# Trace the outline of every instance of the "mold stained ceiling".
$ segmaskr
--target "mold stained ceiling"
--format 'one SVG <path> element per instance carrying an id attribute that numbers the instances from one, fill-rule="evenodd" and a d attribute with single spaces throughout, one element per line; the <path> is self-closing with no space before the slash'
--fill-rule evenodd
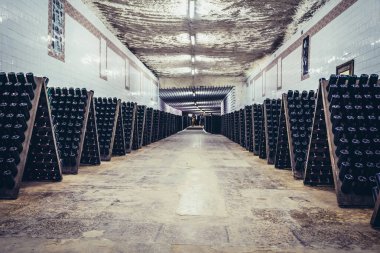
<path id="1" fill-rule="evenodd" d="M 194 68 L 196 75 L 221 76 L 244 76 L 245 72 L 251 67 L 253 62 L 275 51 L 283 42 L 285 38 L 294 33 L 301 24 L 311 18 L 315 11 L 330 0 L 195 0 L 195 14 L 193 18 L 189 18 L 189 0 L 81 0 L 90 7 L 105 24 L 147 67 L 159 77 L 190 77 Z M 195 34 L 195 45 L 192 47 L 190 35 Z M 191 55 L 195 55 L 195 62 L 192 63 Z"/>

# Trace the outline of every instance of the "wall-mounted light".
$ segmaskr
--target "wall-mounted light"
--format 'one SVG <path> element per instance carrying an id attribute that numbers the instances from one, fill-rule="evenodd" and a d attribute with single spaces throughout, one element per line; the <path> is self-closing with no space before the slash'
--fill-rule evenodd
<path id="1" fill-rule="evenodd" d="M 191 45 L 195 45 L 195 36 L 193 35 L 192 34 L 190 38 L 191 40 Z"/>
<path id="2" fill-rule="evenodd" d="M 195 2 L 194 0 L 190 0 L 189 3 L 189 15 L 190 19 L 193 19 L 195 15 Z"/>

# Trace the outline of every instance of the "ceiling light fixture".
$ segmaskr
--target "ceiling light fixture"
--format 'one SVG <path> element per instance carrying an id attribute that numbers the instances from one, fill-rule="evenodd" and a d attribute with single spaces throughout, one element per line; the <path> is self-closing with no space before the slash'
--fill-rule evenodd
<path id="1" fill-rule="evenodd" d="M 194 47 L 195 43 L 195 36 L 193 35 L 192 34 L 190 38 L 191 39 L 191 43 Z"/>
<path id="2" fill-rule="evenodd" d="M 191 59 L 192 63 L 196 62 L 195 61 L 195 57 L 193 55 Z"/>
<path id="3" fill-rule="evenodd" d="M 192 75 L 195 75 L 195 71 L 196 70 L 192 69 Z"/>
<path id="4" fill-rule="evenodd" d="M 193 19 L 195 15 L 195 2 L 194 0 L 190 0 L 189 3 L 189 15 L 190 19 Z"/>

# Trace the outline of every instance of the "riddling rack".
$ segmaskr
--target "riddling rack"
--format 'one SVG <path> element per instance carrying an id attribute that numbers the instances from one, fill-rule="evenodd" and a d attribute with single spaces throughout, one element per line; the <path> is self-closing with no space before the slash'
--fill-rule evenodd
<path id="1" fill-rule="evenodd" d="M 245 147 L 248 151 L 253 152 L 253 132 L 252 134 L 253 128 L 252 124 L 253 122 L 252 105 L 250 106 L 245 106 L 244 112 L 245 122 L 245 134 L 246 132 L 245 141 Z"/>
<path id="2" fill-rule="evenodd" d="M 160 114 L 159 110 L 154 110 L 153 113 L 153 128 L 152 133 L 153 137 L 152 138 L 152 142 L 155 142 L 159 140 L 160 123 Z"/>
<path id="3" fill-rule="evenodd" d="M 376 182 L 375 175 L 380 172 L 379 128 L 380 104 L 380 85 L 377 75 L 361 75 L 359 79 L 355 76 L 338 76 L 332 75 L 329 80 L 321 80 L 321 86 L 323 103 L 330 155 L 338 204 L 340 206 L 362 206 L 366 207 L 374 205 L 374 201 L 371 195 L 371 189 L 376 186 Z"/>
<path id="4" fill-rule="evenodd" d="M 165 121 L 166 117 L 165 116 L 165 112 L 161 111 L 159 111 L 159 127 L 160 125 L 159 130 L 159 136 L 158 140 L 160 140 L 164 138 L 165 128 L 165 124 L 166 126 Z"/>
<path id="5" fill-rule="evenodd" d="M 262 117 L 260 121 L 259 119 L 260 126 L 259 131 L 259 158 L 264 159 L 268 158 L 267 157 L 266 148 L 266 143 L 265 126 L 264 112 L 265 108 L 263 104 L 261 107 L 261 113 Z"/>
<path id="6" fill-rule="evenodd" d="M 89 109 L 86 130 L 85 134 L 84 141 L 80 163 L 82 165 L 100 165 L 101 163 L 100 154 L 100 150 L 99 146 L 96 116 L 95 107 L 92 90 L 89 94 Z"/>
<path id="7" fill-rule="evenodd" d="M 284 105 L 284 101 L 282 98 L 281 103 L 281 108 L 279 120 L 279 124 L 278 131 L 276 148 L 275 163 L 274 161 L 275 168 L 282 169 L 291 168 L 290 162 L 290 158 L 288 140 L 288 136 L 286 124 L 285 113 Z"/>
<path id="8" fill-rule="evenodd" d="M 321 85 L 317 92 L 316 105 L 314 116 L 312 129 L 311 133 L 311 137 L 308 148 L 304 177 L 304 184 L 313 185 L 311 186 L 320 185 L 334 185 L 332 171 L 329 148 L 327 138 L 327 134 L 325 120 L 325 116 L 323 106 Z"/>
<path id="9" fill-rule="evenodd" d="M 119 110 L 119 112 L 117 118 L 116 129 L 115 134 L 113 147 L 112 151 L 112 155 L 117 156 L 122 156 L 126 155 L 125 135 L 124 130 L 123 112 L 123 108 L 121 103 L 118 104 Z"/>
<path id="10" fill-rule="evenodd" d="M 239 144 L 243 147 L 245 148 L 245 125 L 244 110 L 242 109 L 240 109 L 238 113 L 239 115 Z"/>
<path id="11" fill-rule="evenodd" d="M 27 157 L 27 159 L 23 176 L 23 180 L 30 181 L 62 181 L 62 173 L 61 162 L 59 158 L 57 144 L 51 114 L 50 106 L 48 101 L 47 88 L 46 90 L 47 78 L 44 83 L 42 82 L 37 110 L 33 126 L 32 136 L 30 141 L 30 145 Z"/>
<path id="12" fill-rule="evenodd" d="M 46 125 L 46 139 L 54 142 L 44 143 L 40 143 L 40 150 L 37 150 L 35 142 L 36 137 L 41 130 L 38 123 L 35 129 L 36 121 L 42 121 L 35 118 L 41 116 L 44 107 L 48 107 L 47 103 L 46 86 L 48 79 L 36 77 L 31 73 L 24 74 L 20 73 L 16 74 L 12 72 L 8 73 L 0 72 L 0 131 L 0 165 L 1 169 L 0 180 L 0 198 L 5 199 L 16 199 L 18 196 L 21 182 L 28 167 L 33 170 L 34 168 L 31 160 L 27 163 L 29 151 L 41 151 L 44 144 L 46 149 L 50 148 L 46 144 L 51 144 L 53 148 L 48 150 L 52 152 L 52 160 L 54 159 L 53 155 L 55 154 L 55 164 L 60 171 L 60 165 L 56 149 L 54 135 L 52 131 L 52 127 L 50 114 L 46 115 L 47 120 Z M 40 171 L 46 168 L 41 166 Z M 60 180 L 60 176 L 54 179 Z"/>
<path id="13" fill-rule="evenodd" d="M 304 177 L 306 156 L 307 154 L 307 149 L 309 145 L 312 123 L 315 107 L 315 92 L 311 90 L 310 92 L 304 91 L 301 93 L 297 90 L 293 91 L 289 89 L 288 94 L 283 94 L 284 105 L 289 147 L 291 164 L 293 175 L 295 179 L 303 179 Z"/>
<path id="14" fill-rule="evenodd" d="M 239 121 L 239 111 L 235 111 L 234 114 L 234 136 L 233 141 L 237 143 L 239 143 L 240 134 Z"/>
<path id="15" fill-rule="evenodd" d="M 92 100 L 93 92 L 89 92 L 85 89 L 74 88 L 58 87 L 53 88 L 49 88 L 48 91 L 53 120 L 59 153 L 62 163 L 62 172 L 65 174 L 77 174 L 81 159 L 82 152 L 90 105 Z"/>
<path id="16" fill-rule="evenodd" d="M 267 160 L 268 164 L 274 164 L 275 159 L 277 139 L 279 120 L 281 105 L 281 99 L 266 99 L 264 103 L 264 123 L 266 146 L 266 152 Z"/>
<path id="17" fill-rule="evenodd" d="M 121 101 L 116 98 L 103 98 L 99 97 L 95 98 L 96 112 L 97 126 L 99 141 L 100 153 L 102 161 L 110 161 L 112 153 L 114 142 L 120 105 Z"/>
<path id="18" fill-rule="evenodd" d="M 253 135 L 253 152 L 255 155 L 259 155 L 260 153 L 260 147 L 262 130 L 263 120 L 263 106 L 260 104 L 254 104 L 253 107 L 253 131 L 252 129 Z"/>
<path id="19" fill-rule="evenodd" d="M 122 112 L 124 131 L 125 143 L 125 147 L 126 153 L 130 153 L 132 149 L 133 138 L 134 134 L 135 124 L 136 114 L 137 108 L 137 104 L 132 102 L 123 102 L 122 105 Z"/>
<path id="20" fill-rule="evenodd" d="M 147 108 L 146 113 L 145 122 L 145 126 L 143 144 L 145 146 L 151 144 L 152 140 L 153 122 L 153 108 Z"/>
<path id="21" fill-rule="evenodd" d="M 133 145 L 133 150 L 136 150 L 141 148 L 143 143 L 144 131 L 145 124 L 146 106 L 141 105 L 137 105 L 137 112 L 135 122 L 135 129 Z"/>

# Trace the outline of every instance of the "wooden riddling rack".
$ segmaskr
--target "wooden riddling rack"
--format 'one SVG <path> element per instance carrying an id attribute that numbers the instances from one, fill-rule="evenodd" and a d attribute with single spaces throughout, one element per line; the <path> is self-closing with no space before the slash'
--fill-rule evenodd
<path id="1" fill-rule="evenodd" d="M 304 99 L 305 93 L 300 93 L 297 91 L 288 91 L 288 94 L 283 94 L 282 98 L 284 102 L 285 115 L 288 138 L 291 166 L 294 179 L 304 179 L 305 165 L 307 150 L 309 144 L 311 131 L 312 122 L 315 105 L 314 91 L 306 92 L 309 99 Z M 289 100 L 291 100 L 291 104 L 289 104 Z"/>
<path id="2" fill-rule="evenodd" d="M 235 111 L 234 114 L 234 133 L 233 140 L 234 142 L 239 143 L 240 134 L 239 121 L 239 111 Z"/>
<path id="3" fill-rule="evenodd" d="M 279 118 L 281 106 L 281 99 L 266 99 L 264 102 L 264 119 L 265 139 L 266 143 L 265 144 L 266 148 L 267 164 L 274 164 L 276 152 L 277 136 L 278 132 Z"/>
<path id="4" fill-rule="evenodd" d="M 329 80 L 321 80 L 320 83 L 322 94 L 330 156 L 338 205 L 342 207 L 370 207 L 374 205 L 374 201 L 371 195 L 370 186 L 374 185 L 375 178 L 373 176 L 380 171 L 378 144 L 379 129 L 380 85 L 377 74 L 370 77 L 363 75 L 359 78 L 355 76 L 338 76 L 332 75 Z M 370 144 L 360 145 L 354 145 L 353 139 L 356 139 L 356 135 L 353 135 L 354 130 L 359 131 L 365 130 L 366 131 L 357 133 L 358 136 L 364 135 L 359 140 L 369 139 Z M 343 150 L 355 150 L 355 152 L 350 152 L 349 155 L 345 155 Z M 364 153 L 366 157 L 360 162 L 359 155 Z M 367 106 L 374 107 L 367 110 Z M 346 139 L 349 144 L 344 144 Z M 371 155 L 366 152 L 372 152 Z M 338 104 L 341 108 L 337 108 Z M 350 117 L 354 114 L 354 118 Z M 346 131 L 350 128 L 350 132 Z M 366 169 L 359 169 L 362 167 Z"/>
<path id="5" fill-rule="evenodd" d="M 266 146 L 266 141 L 265 126 L 265 122 L 264 118 L 265 118 L 264 112 L 265 108 L 263 104 L 261 107 L 261 118 L 259 121 L 260 126 L 259 133 L 259 158 L 263 159 L 267 159 Z"/>
<path id="6" fill-rule="evenodd" d="M 80 164 L 84 141 L 86 133 L 88 117 L 93 96 L 93 91 L 88 91 L 85 89 L 81 89 L 53 87 L 48 89 L 49 98 L 53 119 L 59 155 L 62 162 L 62 172 L 65 174 L 77 174 Z"/>
<path id="7" fill-rule="evenodd" d="M 159 110 L 153 110 L 153 119 L 152 136 L 152 142 L 155 142 L 159 140 L 159 138 L 160 118 L 159 119 L 160 115 Z"/>
<path id="8" fill-rule="evenodd" d="M 373 214 L 372 214 L 370 222 L 373 228 L 375 228 L 379 229 L 380 227 L 380 193 L 379 195 L 380 187 L 380 174 L 378 173 L 375 178 L 376 178 L 376 186 L 373 187 L 372 190 L 373 197 L 375 205 L 374 208 Z"/>
<path id="9" fill-rule="evenodd" d="M 137 104 L 132 102 L 123 102 L 122 105 L 122 112 L 124 131 L 125 143 L 125 147 L 126 153 L 131 153 L 132 149 L 133 139 L 135 127 L 136 114 L 137 110 Z"/>
<path id="10" fill-rule="evenodd" d="M 159 130 L 158 134 L 159 136 L 158 140 L 160 140 L 164 138 L 165 120 L 165 112 L 161 111 L 159 111 Z"/>
<path id="11" fill-rule="evenodd" d="M 239 117 L 239 143 L 244 149 L 245 147 L 245 138 L 246 140 L 245 131 L 245 124 L 244 111 L 245 110 L 241 109 L 238 111 Z"/>
<path id="12" fill-rule="evenodd" d="M 115 156 L 122 156 L 126 155 L 126 146 L 124 128 L 123 113 L 123 109 L 121 101 L 118 105 L 118 111 L 116 127 L 112 151 L 112 155 Z"/>
<path id="13" fill-rule="evenodd" d="M 26 174 L 34 177 L 26 177 L 30 179 L 42 180 L 35 174 L 38 173 L 45 175 L 46 169 L 53 171 L 49 180 L 54 181 L 60 181 L 62 177 L 61 169 L 57 151 L 55 139 L 52 126 L 51 117 L 46 90 L 48 79 L 44 78 L 36 77 L 31 73 L 26 74 L 20 73 L 16 74 L 12 72 L 8 73 L 0 72 L 0 121 L 1 137 L 0 144 L 1 148 L 0 153 L 0 166 L 2 169 L 0 176 L 0 199 L 17 199 L 21 183 Z M 50 165 L 43 160 L 38 161 L 41 167 L 37 168 L 33 165 L 36 165 L 29 155 L 30 152 L 37 153 L 41 153 L 45 149 L 52 152 Z M 45 138 L 49 143 L 36 143 L 37 135 L 43 131 L 46 135 Z M 42 129 L 40 122 L 46 123 Z"/>
<path id="14" fill-rule="evenodd" d="M 89 103 L 89 109 L 86 129 L 82 151 L 80 163 L 82 165 L 92 165 L 92 166 L 101 164 L 100 151 L 98 136 L 97 125 L 95 106 L 95 103 L 93 97 L 93 92 L 91 92 L 91 99 Z"/>
<path id="15" fill-rule="evenodd" d="M 276 149 L 275 162 L 274 161 L 275 168 L 282 169 L 292 168 L 291 167 L 290 162 L 290 158 L 288 140 L 288 136 L 286 124 L 285 113 L 284 105 L 284 101 L 282 98 L 281 103 L 281 105 L 278 131 Z"/>
<path id="16" fill-rule="evenodd" d="M 144 146 L 148 145 L 152 143 L 152 139 L 153 123 L 153 108 L 147 108 L 146 112 L 145 123 L 145 127 L 143 143 Z"/>
<path id="17" fill-rule="evenodd" d="M 44 82 L 41 82 L 41 86 L 39 100 L 36 114 L 33 126 L 33 129 L 24 172 L 23 176 L 23 180 L 28 181 L 62 181 L 62 170 L 60 158 L 59 158 L 57 145 L 51 113 L 46 86 L 48 81 L 44 77 Z"/>
<path id="18" fill-rule="evenodd" d="M 312 126 L 310 142 L 309 143 L 306 161 L 304 177 L 304 184 L 313 186 L 320 185 L 325 185 L 329 186 L 334 184 L 330 157 L 329 147 L 327 138 L 327 134 L 325 120 L 325 115 L 323 106 L 321 85 L 317 92 L 316 103 Z"/>
<path id="19" fill-rule="evenodd" d="M 253 125 L 252 123 L 253 131 L 252 129 L 253 135 L 253 151 L 254 155 L 259 155 L 260 153 L 261 133 L 262 124 L 263 116 L 262 111 L 263 113 L 263 109 L 261 104 L 254 104 L 253 107 Z"/>
<path id="20" fill-rule="evenodd" d="M 253 132 L 252 134 L 253 128 L 253 120 L 252 105 L 248 106 L 245 106 L 244 112 L 245 116 L 245 131 L 246 135 L 245 142 L 245 147 L 248 151 L 253 152 Z"/>
<path id="21" fill-rule="evenodd" d="M 95 99 L 97 126 L 99 142 L 100 154 L 102 161 L 110 161 L 111 159 L 114 142 L 116 132 L 118 116 L 121 102 L 118 98 L 107 98 L 97 97 Z"/>
<path id="22" fill-rule="evenodd" d="M 137 112 L 135 122 L 135 131 L 133 141 L 133 150 L 137 150 L 141 148 L 143 143 L 144 131 L 145 124 L 146 106 L 141 105 L 137 105 Z"/>

